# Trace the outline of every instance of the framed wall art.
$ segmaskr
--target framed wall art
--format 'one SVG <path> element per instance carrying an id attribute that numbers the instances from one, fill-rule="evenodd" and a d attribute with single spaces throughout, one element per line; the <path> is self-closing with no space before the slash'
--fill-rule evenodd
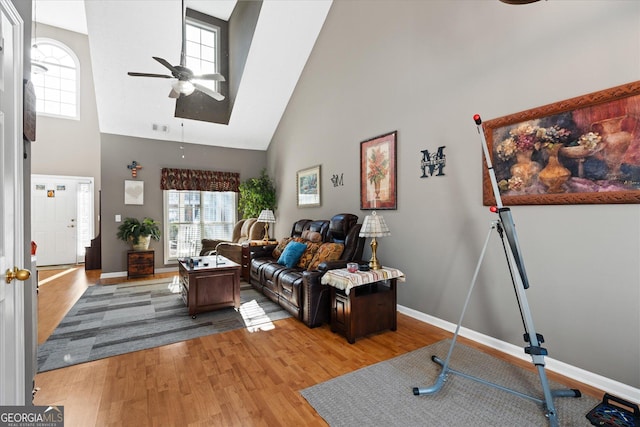
<path id="1" fill-rule="evenodd" d="M 297 189 L 297 207 L 316 207 L 321 205 L 321 169 L 320 164 L 306 169 L 301 170 L 296 173 Z"/>
<path id="2" fill-rule="evenodd" d="M 501 197 L 505 205 L 568 204 L 599 204 L 640 203 L 640 81 L 623 85 L 484 122 L 484 130 Z M 487 170 L 483 167 L 483 202 L 486 206 L 496 204 Z"/>
<path id="3" fill-rule="evenodd" d="M 384 209 L 397 209 L 397 187 L 396 156 L 397 130 L 362 142 L 361 141 L 360 154 L 360 209 L 364 210 L 371 209 L 379 210 Z"/>
<path id="4" fill-rule="evenodd" d="M 124 205 L 144 205 L 144 181 L 129 180 L 125 180 L 124 197 Z"/>

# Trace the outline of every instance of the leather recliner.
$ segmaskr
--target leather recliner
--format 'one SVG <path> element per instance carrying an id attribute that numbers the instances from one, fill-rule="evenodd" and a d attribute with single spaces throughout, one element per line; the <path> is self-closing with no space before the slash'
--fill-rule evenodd
<path id="1" fill-rule="evenodd" d="M 310 271 L 297 266 L 290 268 L 278 264 L 272 255 L 275 245 L 259 247 L 251 254 L 250 271 L 250 281 L 253 287 L 264 294 L 310 327 L 315 327 L 329 321 L 330 300 L 328 287 L 320 283 L 322 275 L 330 269 L 344 268 L 348 262 L 361 260 L 365 239 L 359 236 L 361 225 L 357 223 L 358 218 L 355 214 L 337 214 L 329 220 L 300 220 L 295 222 L 292 228 L 291 237 L 300 237 L 305 230 L 317 231 L 322 237 L 322 243 L 341 243 L 344 247 L 339 260 L 321 262 L 317 269 Z"/>

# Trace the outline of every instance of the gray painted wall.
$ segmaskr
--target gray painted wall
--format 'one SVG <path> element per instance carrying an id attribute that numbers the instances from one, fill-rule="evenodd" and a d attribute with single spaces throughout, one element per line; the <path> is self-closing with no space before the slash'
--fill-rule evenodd
<path id="1" fill-rule="evenodd" d="M 423 1 L 335 1 L 284 117 L 268 150 L 268 169 L 278 186 L 277 238 L 289 233 L 292 222 L 300 218 L 325 219 L 338 212 L 353 212 L 363 218 L 369 211 L 359 211 L 359 142 L 390 131 L 398 130 L 398 210 L 381 211 L 393 235 L 379 240 L 378 254 L 382 263 L 402 269 L 408 280 L 399 286 L 399 304 L 456 324 L 491 221 L 496 217 L 482 205 L 481 182 L 482 164 L 480 140 L 471 116 L 478 112 L 486 120 L 638 80 L 640 73 L 640 1 L 545 1 L 517 7 L 496 1 L 457 0 Z M 516 206 L 512 207 L 531 284 L 527 294 L 538 333 L 544 333 L 550 357 L 635 387 L 640 387 L 640 222 L 639 205 L 568 205 L 560 206 Z M 522 347 L 522 326 L 499 239 L 493 237 L 463 326 Z M 295 171 L 318 164 L 322 166 L 322 207 L 296 209 Z M 433 150 L 446 145 L 447 164 L 444 177 L 420 178 L 421 149 Z M 332 187 L 331 175 L 344 173 L 344 186 Z"/>
<path id="2" fill-rule="evenodd" d="M 266 151 L 244 150 L 122 136 L 103 133 L 101 146 L 102 182 L 102 273 L 126 272 L 126 255 L 129 245 L 116 239 L 117 228 L 119 224 L 115 222 L 115 214 L 121 214 L 122 218 L 129 217 L 141 218 L 148 216 L 162 222 L 163 218 L 163 200 L 160 180 L 162 168 L 188 168 L 240 173 L 241 180 L 259 176 L 261 170 L 266 166 Z M 144 205 L 124 205 L 124 181 L 133 179 L 130 171 L 127 167 L 135 159 L 143 168 L 137 172 L 137 180 L 144 182 Z M 163 240 L 151 242 L 150 248 L 155 250 L 155 268 L 163 268 Z M 181 157 L 184 150 L 185 159 Z M 180 146 L 186 147 L 181 151 Z"/>
<path id="3" fill-rule="evenodd" d="M 64 44 L 74 52 L 79 59 L 80 97 L 79 104 L 80 116 L 79 120 L 71 119 L 66 119 L 37 115 L 36 126 L 36 140 L 32 145 L 32 154 L 31 165 L 33 174 L 58 175 L 93 177 L 96 203 L 95 215 L 96 221 L 94 229 L 98 234 L 98 225 L 97 221 L 98 213 L 97 202 L 99 197 L 98 192 L 101 186 L 100 178 L 100 136 L 98 124 L 97 110 L 88 39 L 86 35 L 38 23 L 37 28 L 37 38 L 44 37 L 56 40 Z"/>

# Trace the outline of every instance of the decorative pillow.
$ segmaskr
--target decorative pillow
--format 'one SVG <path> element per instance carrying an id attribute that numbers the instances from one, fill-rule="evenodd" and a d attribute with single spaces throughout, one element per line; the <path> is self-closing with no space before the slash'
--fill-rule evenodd
<path id="1" fill-rule="evenodd" d="M 334 261 L 339 260 L 342 253 L 344 249 L 344 245 L 339 243 L 323 243 L 319 248 L 314 257 L 308 265 L 307 269 L 311 271 L 316 270 L 320 263 L 327 261 Z"/>
<path id="2" fill-rule="evenodd" d="M 291 240 L 291 237 L 286 237 L 282 239 L 281 239 L 277 246 L 273 249 L 272 253 L 272 257 L 275 259 L 279 259 L 279 258 L 287 245 Z"/>
<path id="3" fill-rule="evenodd" d="M 315 232 L 310 230 L 306 230 L 302 232 L 301 237 L 301 238 L 312 242 L 317 243 L 322 241 L 322 236 L 319 232 Z"/>
<path id="4" fill-rule="evenodd" d="M 282 253 L 277 262 L 279 264 L 284 265 L 289 268 L 291 268 L 295 266 L 304 252 L 308 248 L 305 244 L 297 242 L 289 242 Z"/>
<path id="5" fill-rule="evenodd" d="M 305 250 L 298 263 L 298 267 L 306 269 L 308 265 L 311 261 L 315 255 L 321 245 L 320 243 L 316 243 L 308 241 L 306 243 L 307 249 Z"/>

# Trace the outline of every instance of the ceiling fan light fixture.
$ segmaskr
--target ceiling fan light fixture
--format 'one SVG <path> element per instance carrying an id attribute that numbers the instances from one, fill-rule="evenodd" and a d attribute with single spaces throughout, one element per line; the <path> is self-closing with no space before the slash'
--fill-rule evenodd
<path id="1" fill-rule="evenodd" d="M 192 94 L 195 90 L 195 86 L 190 82 L 189 81 L 177 80 L 176 82 L 172 84 L 172 88 L 176 91 L 182 94 L 187 96 Z"/>

